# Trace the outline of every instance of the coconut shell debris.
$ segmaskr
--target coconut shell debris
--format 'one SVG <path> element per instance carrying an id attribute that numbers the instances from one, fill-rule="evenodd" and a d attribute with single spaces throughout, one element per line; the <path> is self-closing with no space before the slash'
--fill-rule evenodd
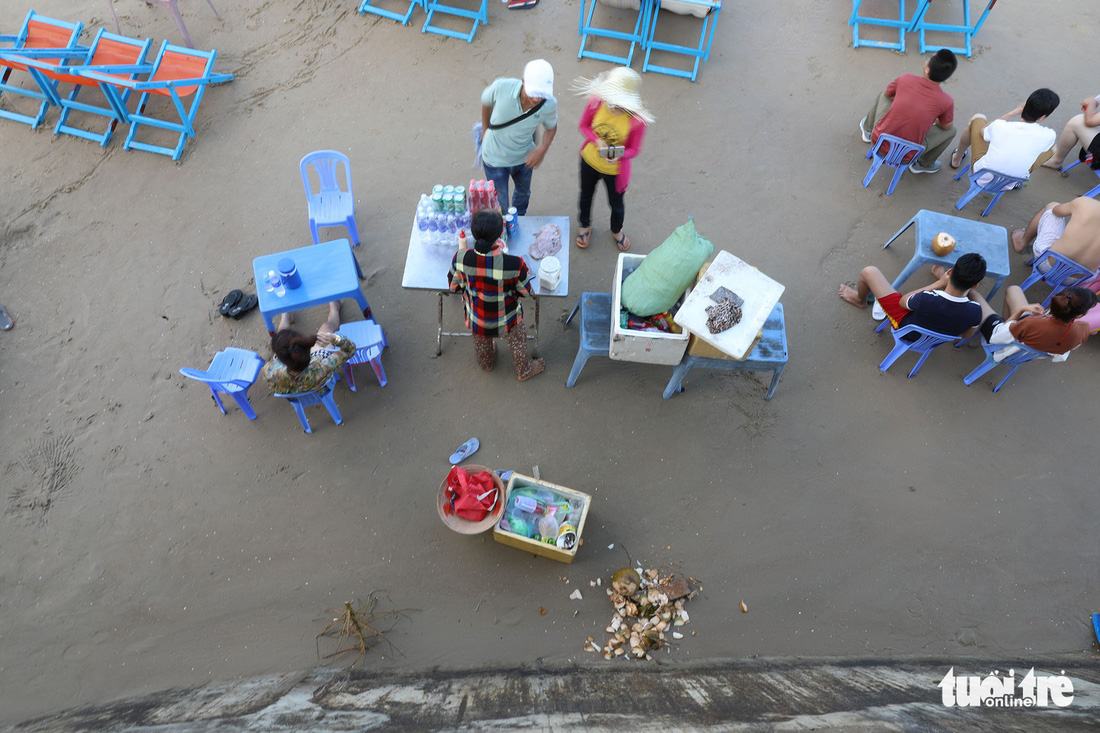
<path id="1" fill-rule="evenodd" d="M 592 636 L 587 637 L 584 647 L 585 651 L 598 652 L 605 660 L 625 656 L 637 659 L 652 659 L 652 652 L 669 645 L 665 633 L 678 640 L 684 635 L 672 629 L 690 623 L 690 617 L 684 606 L 699 590 L 691 588 L 687 581 L 672 574 L 662 577 L 657 569 L 625 568 L 616 573 L 610 587 L 605 590 L 614 607 L 613 615 L 605 631 L 609 636 L 603 646 L 598 645 Z"/>

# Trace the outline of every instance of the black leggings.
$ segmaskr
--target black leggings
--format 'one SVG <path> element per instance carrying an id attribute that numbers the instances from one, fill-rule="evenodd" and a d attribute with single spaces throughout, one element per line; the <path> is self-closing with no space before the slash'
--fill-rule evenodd
<path id="1" fill-rule="evenodd" d="M 580 165 L 579 225 L 583 229 L 591 226 L 591 210 L 594 193 L 598 182 L 603 180 L 607 193 L 608 204 L 611 210 L 610 225 L 612 233 L 617 234 L 622 231 L 625 212 L 623 194 L 616 192 L 616 182 L 617 176 L 598 172 L 581 158 Z"/>

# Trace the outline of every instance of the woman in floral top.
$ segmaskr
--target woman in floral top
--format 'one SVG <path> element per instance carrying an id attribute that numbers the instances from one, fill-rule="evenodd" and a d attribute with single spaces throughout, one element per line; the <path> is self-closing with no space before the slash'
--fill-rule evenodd
<path id="1" fill-rule="evenodd" d="M 307 393 L 321 388 L 346 361 L 354 355 L 357 347 L 350 339 L 334 333 L 340 326 L 340 302 L 329 303 L 329 316 L 316 335 L 309 338 L 290 328 L 291 320 L 289 314 L 283 314 L 277 325 L 277 333 L 272 339 L 272 348 L 276 355 L 263 367 L 263 378 L 274 393 L 283 394 Z"/>

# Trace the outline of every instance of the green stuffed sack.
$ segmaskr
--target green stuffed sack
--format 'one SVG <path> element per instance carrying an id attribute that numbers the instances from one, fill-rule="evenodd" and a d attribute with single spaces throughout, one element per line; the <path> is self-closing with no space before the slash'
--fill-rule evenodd
<path id="1" fill-rule="evenodd" d="M 679 227 L 658 247 L 647 255 L 635 271 L 625 278 L 621 291 L 621 305 L 633 313 L 645 317 L 670 310 L 689 287 L 693 285 L 701 267 L 713 255 L 714 245 L 696 232 L 693 219 L 689 219 L 685 224 Z"/>

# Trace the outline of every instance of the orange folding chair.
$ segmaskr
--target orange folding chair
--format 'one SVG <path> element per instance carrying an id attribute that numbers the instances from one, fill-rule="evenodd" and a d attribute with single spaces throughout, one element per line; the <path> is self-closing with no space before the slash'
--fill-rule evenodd
<path id="1" fill-rule="evenodd" d="M 29 97 L 40 101 L 36 115 L 28 115 L 8 109 L 0 109 L 0 117 L 25 123 L 36 130 L 42 122 L 50 105 L 58 103 L 56 81 L 50 79 L 37 65 L 49 67 L 60 67 L 75 61 L 80 64 L 87 58 L 88 48 L 76 45 L 83 28 L 83 24 L 56 20 L 39 14 L 32 10 L 28 12 L 20 32 L 15 35 L 0 35 L 0 67 L 3 71 L 0 75 L 0 97 L 5 93 Z M 12 71 L 27 71 L 37 87 L 31 88 L 11 83 Z"/>

